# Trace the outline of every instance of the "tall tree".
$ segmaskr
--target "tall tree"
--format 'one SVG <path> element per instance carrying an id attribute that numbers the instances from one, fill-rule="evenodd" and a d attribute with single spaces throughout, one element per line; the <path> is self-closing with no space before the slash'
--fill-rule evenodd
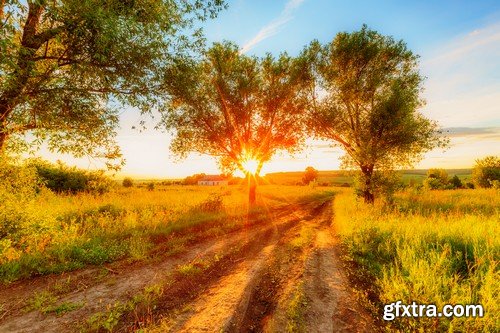
<path id="1" fill-rule="evenodd" d="M 167 105 L 164 120 L 167 128 L 175 131 L 175 137 L 172 143 L 172 150 L 180 156 L 185 156 L 191 151 L 216 157 L 223 171 L 241 170 L 247 175 L 249 183 L 249 203 L 255 203 L 256 189 L 256 180 L 264 163 L 268 161 L 279 150 L 296 151 L 304 139 L 304 126 L 307 97 L 306 91 L 309 86 L 310 78 L 307 69 L 307 59 L 303 57 L 292 58 L 285 53 L 276 58 L 269 55 L 259 58 L 242 55 L 236 45 L 227 42 L 215 45 L 205 52 L 203 59 L 179 62 L 169 70 L 166 77 L 175 77 L 175 80 L 168 80 L 164 87 L 171 97 Z"/>
<path id="2" fill-rule="evenodd" d="M 308 52 L 317 54 L 316 70 L 321 93 L 314 97 L 315 107 L 310 120 L 310 130 L 319 137 L 332 140 L 346 151 L 343 162 L 344 167 L 356 167 L 361 171 L 362 185 L 361 191 L 365 201 L 373 204 L 376 187 L 374 172 L 410 166 L 421 158 L 422 154 L 438 146 L 446 146 L 446 140 L 439 136 L 437 123 L 424 117 L 418 110 L 423 104 L 420 94 L 423 80 L 418 71 L 418 57 L 409 50 L 404 42 L 380 34 L 363 26 L 361 30 L 351 33 L 339 33 L 331 43 L 322 47 L 316 42 L 310 46 Z"/>
<path id="3" fill-rule="evenodd" d="M 196 21 L 215 16 L 224 5 L 223 0 L 216 0 L 206 3 L 201 0 L 66 0 L 62 1 L 46 0 L 1 0 L 0 5 L 0 151 L 23 148 L 19 145 L 27 142 L 21 137 L 29 131 L 34 137 L 33 142 L 47 141 L 51 151 L 70 152 L 77 156 L 87 155 L 104 157 L 112 160 L 120 154 L 114 140 L 115 130 L 118 120 L 117 108 L 124 104 L 139 108 L 143 112 L 149 112 L 157 103 L 157 85 L 163 73 L 162 69 L 172 56 L 192 49 L 201 43 L 201 35 L 194 25 Z"/>

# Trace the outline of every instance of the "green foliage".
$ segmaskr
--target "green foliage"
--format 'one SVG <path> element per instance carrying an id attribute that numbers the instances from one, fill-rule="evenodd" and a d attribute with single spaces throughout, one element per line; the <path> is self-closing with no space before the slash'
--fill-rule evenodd
<path id="1" fill-rule="evenodd" d="M 206 200 L 195 207 L 195 210 L 202 212 L 218 212 L 222 211 L 224 207 L 223 205 L 223 201 L 222 197 L 218 194 L 211 194 Z"/>
<path id="2" fill-rule="evenodd" d="M 205 177 L 206 175 L 203 173 L 199 174 L 195 174 L 191 176 L 186 177 L 183 181 L 183 184 L 186 185 L 197 185 L 198 181 Z"/>
<path id="3" fill-rule="evenodd" d="M 198 0 L 129 1 L 69 0 L 65 1 L 8 1 L 1 4 L 2 22 L 0 26 L 0 134 L 0 152 L 7 148 L 22 152 L 31 145 L 38 146 L 42 141 L 46 141 L 50 150 L 82 156 L 89 155 L 105 158 L 108 162 L 116 161 L 121 155 L 114 139 L 118 122 L 117 105 L 128 105 L 139 108 L 144 114 L 157 107 L 160 97 L 157 84 L 163 77 L 164 70 L 174 57 L 179 57 L 198 49 L 203 43 L 201 31 L 193 27 L 196 21 L 214 17 L 225 6 L 223 0 L 205 2 Z M 24 135 L 29 130 L 35 140 L 26 143 Z M 108 166 L 120 167 L 120 163 Z"/>
<path id="4" fill-rule="evenodd" d="M 109 191 L 113 184 L 111 180 L 104 175 L 103 171 L 91 171 L 79 169 L 75 167 L 69 167 L 58 161 L 56 165 L 40 159 L 33 159 L 28 161 L 28 165 L 34 167 L 41 182 L 49 189 L 55 192 L 62 193 L 67 193 L 88 192 L 98 194 L 102 194 Z"/>
<path id="5" fill-rule="evenodd" d="M 153 191 L 155 188 L 155 184 L 154 182 L 150 182 L 147 184 L 147 188 L 149 191 Z"/>
<path id="6" fill-rule="evenodd" d="M 365 197 L 366 192 L 372 193 L 383 198 L 385 202 L 391 204 L 393 201 L 393 197 L 395 192 L 402 187 L 401 177 L 398 173 L 391 171 L 375 171 L 370 177 L 361 172 L 355 172 L 354 181 L 355 192 L 358 197 Z"/>
<path id="7" fill-rule="evenodd" d="M 474 183 L 477 187 L 488 188 L 493 186 L 495 181 L 500 181 L 500 157 L 494 156 L 489 156 L 482 159 L 478 159 L 473 169 L 472 179 Z"/>
<path id="8" fill-rule="evenodd" d="M 483 304 L 486 316 L 482 318 L 420 318 L 416 320 L 409 318 L 400 318 L 388 324 L 387 330 L 426 332 L 488 332 L 497 330 L 499 307 L 497 300 L 500 289 L 500 275 L 498 269 L 498 258 L 500 254 L 500 240 L 498 231 L 499 197 L 494 190 L 457 190 L 453 191 L 432 191 L 423 196 L 409 192 L 396 194 L 395 203 L 392 207 L 376 204 L 372 206 L 353 204 L 352 196 L 346 194 L 336 197 L 334 202 L 335 218 L 334 222 L 348 253 L 347 258 L 357 264 L 357 276 L 365 276 L 364 285 L 369 285 L 379 308 L 374 311 L 383 311 L 383 305 L 399 300 L 405 303 L 435 304 L 438 308 L 446 304 Z"/>
<path id="9" fill-rule="evenodd" d="M 302 178 L 302 182 L 307 185 L 308 184 L 312 181 L 313 181 L 317 180 L 318 176 L 318 171 L 314 168 L 310 166 L 308 167 L 307 167 Z"/>
<path id="10" fill-rule="evenodd" d="M 339 33 L 331 43 L 321 47 L 316 41 L 306 50 L 316 60 L 313 64 L 319 83 L 326 92 L 325 98 L 315 98 L 318 102 L 311 115 L 309 125 L 312 134 L 321 138 L 332 140 L 342 147 L 346 153 L 342 165 L 347 168 L 359 168 L 365 176 L 363 196 L 366 202 L 373 202 L 371 178 L 375 170 L 389 170 L 412 165 L 421 158 L 426 151 L 446 144 L 446 140 L 437 135 L 437 124 L 423 116 L 418 110 L 423 104 L 420 94 L 423 79 L 418 70 L 418 57 L 411 52 L 403 41 L 396 41 L 391 37 L 384 36 L 364 26 L 360 31 Z"/>
<path id="11" fill-rule="evenodd" d="M 455 189 L 463 188 L 463 186 L 462 182 L 458 176 L 456 175 L 454 175 L 450 180 L 449 182 L 453 187 Z"/>
<path id="12" fill-rule="evenodd" d="M 435 169 L 429 169 L 427 173 L 427 177 L 424 181 L 424 186 L 427 188 L 432 190 L 443 189 L 447 188 L 449 182 L 448 181 L 448 175 L 446 171 L 447 170 L 434 168 Z"/>
<path id="13" fill-rule="evenodd" d="M 292 152 L 300 148 L 305 138 L 303 128 L 308 100 L 305 93 L 310 83 L 306 59 L 302 57 L 294 58 L 282 53 L 277 59 L 269 54 L 262 58 L 244 55 L 238 46 L 227 42 L 215 44 L 205 52 L 203 57 L 200 61 L 188 60 L 177 63 L 164 74 L 169 80 L 163 85 L 170 98 L 164 109 L 164 123 L 166 128 L 176 133 L 171 145 L 171 150 L 182 158 L 192 151 L 217 157 L 219 163 L 225 171 L 231 171 L 237 168 L 247 173 L 242 164 L 247 160 L 256 160 L 260 164 L 257 171 L 279 150 L 286 150 Z"/>
<path id="14" fill-rule="evenodd" d="M 36 242 L 42 241 L 44 237 L 43 233 L 49 231 L 51 219 L 46 220 L 37 213 L 37 208 L 32 205 L 38 192 L 42 187 L 39 181 L 36 173 L 36 169 L 30 166 L 15 164 L 8 158 L 4 156 L 0 156 L 0 261 L 1 264 L 7 261 L 17 259 L 21 255 L 23 243 Z"/>
<path id="15" fill-rule="evenodd" d="M 127 188 L 132 187 L 133 187 L 134 183 L 133 185 L 133 180 L 129 177 L 125 177 L 122 182 L 122 186 Z"/>

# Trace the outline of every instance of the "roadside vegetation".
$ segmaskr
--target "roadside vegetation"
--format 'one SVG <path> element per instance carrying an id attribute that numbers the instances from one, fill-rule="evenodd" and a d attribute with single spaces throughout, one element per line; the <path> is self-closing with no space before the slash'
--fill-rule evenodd
<path id="1" fill-rule="evenodd" d="M 110 186 L 108 191 L 70 191 L 57 193 L 47 188 L 45 179 L 38 176 L 37 169 L 30 164 L 19 166 L 4 163 L 0 169 L 4 181 L 0 185 L 0 280 L 6 282 L 37 275 L 69 271 L 91 265 L 99 265 L 121 259 L 133 261 L 150 258 L 160 249 L 174 253 L 182 250 L 185 243 L 224 233 L 245 225 L 249 211 L 245 198 L 244 185 L 227 187 L 173 186 L 122 187 L 117 185 Z M 282 192 L 278 186 L 268 185 L 262 189 L 261 206 L 271 207 L 296 201 L 300 197 L 313 194 L 322 190 L 313 188 L 291 187 Z M 60 183 L 70 183 L 73 176 L 80 173 L 75 169 L 71 169 L 69 180 Z M 263 208 L 256 207 L 252 212 L 257 216 Z M 196 227 L 202 225 L 202 230 L 195 231 Z"/>
<path id="2" fill-rule="evenodd" d="M 434 304 L 439 308 L 446 304 L 482 304 L 485 312 L 484 318 L 403 318 L 392 321 L 391 327 L 406 331 L 435 331 L 492 332 L 498 330 L 498 315 L 499 311 L 498 296 L 500 292 L 500 273 L 498 269 L 500 254 L 499 222 L 500 218 L 500 196 L 497 189 L 443 191 L 439 190 L 419 192 L 412 190 L 396 193 L 392 206 L 379 202 L 374 205 L 365 205 L 356 200 L 352 193 L 347 191 L 335 198 L 333 226 L 340 235 L 346 250 L 348 262 L 354 263 L 355 269 L 352 273 L 366 292 L 366 301 L 371 302 L 378 318 L 383 311 L 383 305 L 400 300 L 404 303 Z"/>

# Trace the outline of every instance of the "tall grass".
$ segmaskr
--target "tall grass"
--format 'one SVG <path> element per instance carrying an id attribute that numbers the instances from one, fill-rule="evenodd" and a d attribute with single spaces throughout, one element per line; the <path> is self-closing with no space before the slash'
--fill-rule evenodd
<path id="1" fill-rule="evenodd" d="M 3 217 L 5 221 L 16 226 L 8 229 L 5 235 L 0 235 L 0 281 L 10 281 L 35 275 L 61 272 L 81 268 L 87 265 L 97 265 L 121 259 L 139 260 L 147 258 L 163 242 L 173 233 L 202 225 L 211 230 L 212 235 L 224 233 L 245 224 L 248 210 L 246 189 L 243 185 L 224 187 L 175 186 L 158 187 L 154 190 L 138 188 L 122 188 L 100 195 L 94 195 L 86 193 L 70 194 L 56 194 L 46 189 L 22 202 L 13 199 L 2 203 L 9 214 Z M 313 188 L 281 187 L 270 185 L 259 187 L 259 194 L 261 205 L 270 207 L 295 201 L 299 197 L 321 191 Z M 165 251 L 176 251 L 183 247 L 183 243 L 196 236 L 188 233 L 171 240 L 172 248 L 165 247 Z M 23 224 L 17 224 L 21 216 Z"/>
<path id="2" fill-rule="evenodd" d="M 415 193 L 408 192 L 397 194 L 395 206 L 389 207 L 379 204 L 372 207 L 356 201 L 352 194 L 345 192 L 334 200 L 334 225 L 347 249 L 349 259 L 357 263 L 367 275 L 378 296 L 378 316 L 382 317 L 382 306 L 399 300 L 405 303 L 435 304 L 439 309 L 446 304 L 482 304 L 485 310 L 484 318 L 400 318 L 389 324 L 392 328 L 408 331 L 492 332 L 500 330 L 500 307 L 498 303 L 500 290 L 499 256 L 500 252 L 500 193 L 495 190 L 458 190 Z"/>

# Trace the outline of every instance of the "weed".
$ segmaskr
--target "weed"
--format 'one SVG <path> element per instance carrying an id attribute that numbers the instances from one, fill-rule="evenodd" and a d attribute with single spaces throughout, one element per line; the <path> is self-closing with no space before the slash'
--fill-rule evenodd
<path id="1" fill-rule="evenodd" d="M 82 308 L 85 304 L 82 302 L 75 303 L 71 302 L 65 302 L 55 306 L 57 305 L 50 306 L 46 308 L 43 312 L 46 313 L 54 313 L 59 316 L 72 311 Z"/>
<path id="2" fill-rule="evenodd" d="M 303 288 L 305 288 L 302 281 L 296 288 L 292 294 L 290 302 L 288 306 L 287 313 L 288 320 L 286 330 L 288 332 L 305 332 L 305 321 L 304 314 L 308 304 Z"/>
<path id="3" fill-rule="evenodd" d="M 51 309 L 54 304 L 57 300 L 57 299 L 50 291 L 46 290 L 39 292 L 35 292 L 35 293 L 32 298 L 28 301 L 28 306 L 25 311 L 28 311 L 37 310 L 43 313 L 45 313 L 50 309 Z"/>

